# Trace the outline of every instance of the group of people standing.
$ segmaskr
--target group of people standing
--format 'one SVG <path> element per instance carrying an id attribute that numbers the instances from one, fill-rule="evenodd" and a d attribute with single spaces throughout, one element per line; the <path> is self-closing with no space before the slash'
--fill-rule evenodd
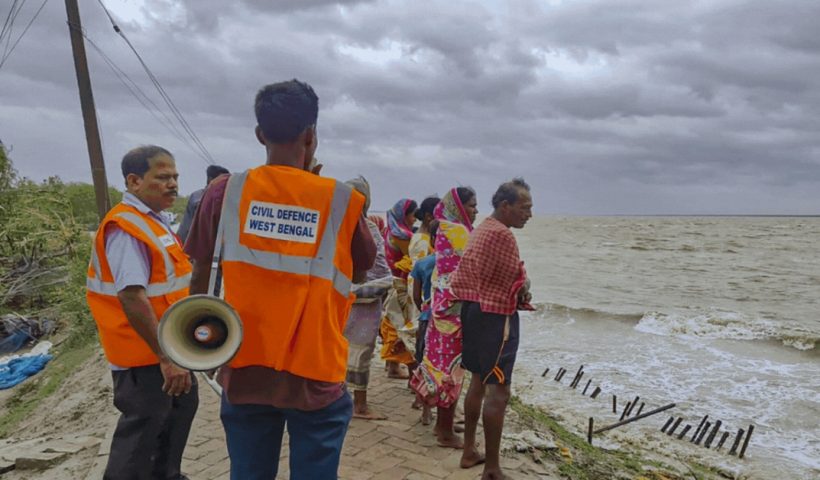
<path id="1" fill-rule="evenodd" d="M 366 395 L 370 364 L 378 333 L 382 342 L 381 354 L 389 378 L 406 379 L 417 397 L 412 407 L 422 409 L 421 422 L 425 425 L 431 424 L 432 408 L 436 409 L 434 432 L 441 447 L 463 449 L 461 465 L 464 469 L 485 462 L 485 478 L 501 478 L 499 451 L 504 414 L 510 394 L 510 382 L 518 344 L 518 309 L 530 309 L 529 284 L 511 228 L 522 228 L 531 216 L 532 201 L 529 186 L 520 178 L 501 184 L 492 199 L 493 211 L 478 227 L 474 227 L 478 212 L 476 192 L 468 187 L 451 188 L 442 198 L 428 196 L 420 204 L 410 199 L 400 199 L 387 213 L 385 218 L 369 215 L 368 224 L 379 245 L 375 264 L 357 290 L 358 298 L 352 309 L 345 333 L 350 343 L 347 381 L 354 394 L 354 417 L 373 420 L 386 418 L 385 412 L 376 412 L 368 406 Z M 472 375 L 464 405 L 464 427 L 456 426 L 456 409 L 467 372 Z M 486 456 L 476 448 L 475 432 L 483 406 L 486 443 Z M 357 189 L 369 198 L 369 186 L 362 190 L 361 179 Z M 465 432 L 463 441 L 456 430 Z"/>
<path id="2" fill-rule="evenodd" d="M 194 197 L 179 238 L 162 213 L 176 201 L 179 177 L 172 153 L 153 144 L 132 149 L 120 163 L 127 193 L 103 219 L 95 235 L 87 276 L 87 301 L 111 370 L 115 406 L 121 413 L 113 437 L 104 480 L 186 480 L 180 465 L 198 403 L 197 381 L 193 373 L 173 363 L 160 346 L 157 334 L 158 319 L 176 302 L 192 294 L 220 295 L 236 310 L 243 323 L 244 341 L 235 356 L 217 372 L 222 391 L 220 414 L 231 464 L 232 480 L 269 480 L 277 476 L 284 431 L 289 431 L 291 479 L 335 479 L 350 418 L 384 418 L 368 407 L 366 394 L 376 339 L 381 335 L 388 377 L 408 379 L 425 424 L 431 423 L 433 407 L 437 410 L 435 432 L 441 447 L 463 448 L 462 468 L 485 462 L 484 479 L 502 478 L 498 459 L 501 431 L 518 340 L 518 310 L 529 308 L 529 285 L 511 228 L 522 228 L 531 215 L 530 187 L 520 178 L 502 184 L 492 198 L 493 213 L 474 229 L 478 201 L 472 188 L 458 187 L 418 203 L 408 199 L 398 201 L 385 218 L 367 217 L 371 186 L 362 176 L 343 182 L 319 175 L 323 166 L 316 161 L 318 97 L 309 84 L 294 80 L 262 86 L 255 98 L 256 138 L 265 151 L 265 164 L 235 174 L 210 167 L 207 187 Z M 457 436 L 454 419 L 466 371 L 472 374 L 464 404 L 464 440 Z M 476 447 L 475 431 L 483 407 L 486 458 Z"/>

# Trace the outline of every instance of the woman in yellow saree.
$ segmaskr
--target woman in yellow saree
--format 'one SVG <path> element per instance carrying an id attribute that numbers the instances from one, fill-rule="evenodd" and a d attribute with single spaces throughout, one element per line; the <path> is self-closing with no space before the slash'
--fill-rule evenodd
<path id="1" fill-rule="evenodd" d="M 402 371 L 400 365 L 404 364 L 412 369 L 415 365 L 413 351 L 414 345 L 410 345 L 399 336 L 399 331 L 413 332 L 413 316 L 415 308 L 407 291 L 407 277 L 412 267 L 412 261 L 409 256 L 409 244 L 412 237 L 417 203 L 409 199 L 402 199 L 397 202 L 391 210 L 387 212 L 387 232 L 385 244 L 385 255 L 393 277 L 393 286 L 384 302 L 384 317 L 380 326 L 380 333 L 382 340 L 381 358 L 385 359 L 389 378 L 408 378 L 408 374 Z"/>

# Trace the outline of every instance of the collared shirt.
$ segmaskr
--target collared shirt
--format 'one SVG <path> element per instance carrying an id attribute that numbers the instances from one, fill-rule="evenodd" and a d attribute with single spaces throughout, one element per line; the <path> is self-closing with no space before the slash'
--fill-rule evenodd
<path id="1" fill-rule="evenodd" d="M 480 303 L 482 312 L 504 315 L 510 315 L 516 311 L 518 302 L 517 294 L 525 279 L 525 274 L 514 235 L 504 224 L 492 217 L 488 217 L 472 233 L 458 268 L 450 278 L 452 291 L 460 299 Z"/>
<path id="2" fill-rule="evenodd" d="M 151 257 L 148 247 L 143 243 L 114 224 L 109 224 L 104 233 L 106 257 L 109 263 L 114 280 L 115 286 L 118 292 L 129 286 L 138 286 L 147 287 L 150 276 L 151 266 Z M 173 235 L 171 228 L 164 216 L 153 211 L 133 194 L 126 192 L 123 196 L 122 203 L 133 207 L 142 213 L 148 215 L 159 222 L 169 233 Z"/>
<path id="3" fill-rule="evenodd" d="M 105 249 L 106 256 L 114 279 L 115 287 L 118 292 L 129 286 L 138 286 L 147 287 L 150 278 L 151 266 L 151 257 L 148 246 L 113 223 L 108 225 L 104 233 Z M 126 192 L 123 196 L 122 203 L 133 207 L 142 213 L 148 215 L 159 222 L 169 233 L 173 235 L 171 228 L 164 216 L 153 211 L 133 194 Z M 110 364 L 112 370 L 127 370 L 125 368 Z"/>

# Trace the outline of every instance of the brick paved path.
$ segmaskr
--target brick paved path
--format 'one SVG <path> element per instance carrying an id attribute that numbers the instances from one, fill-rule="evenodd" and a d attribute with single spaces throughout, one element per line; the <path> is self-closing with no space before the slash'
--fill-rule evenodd
<path id="1" fill-rule="evenodd" d="M 437 447 L 431 426 L 422 426 L 419 419 L 420 412 L 410 408 L 413 398 L 404 381 L 387 379 L 380 361 L 375 360 L 371 370 L 371 385 L 368 394 L 372 407 L 390 418 L 383 421 L 352 420 L 345 442 L 338 478 L 346 480 L 450 479 L 461 480 L 480 478 L 481 466 L 466 470 L 459 468 L 460 451 Z M 200 382 L 200 404 L 184 456 L 183 471 L 194 480 L 228 480 L 229 463 L 223 431 L 219 418 L 219 398 L 209 386 Z M 511 479 L 553 479 L 559 477 L 548 474 L 555 466 L 538 464 L 527 454 L 505 453 L 502 464 Z M 99 480 L 105 464 L 111 434 L 103 443 L 87 479 Z M 280 459 L 280 479 L 289 479 L 287 439 Z"/>

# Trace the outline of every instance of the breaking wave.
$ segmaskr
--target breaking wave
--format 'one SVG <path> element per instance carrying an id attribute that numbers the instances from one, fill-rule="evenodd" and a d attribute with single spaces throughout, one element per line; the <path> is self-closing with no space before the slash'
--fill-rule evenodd
<path id="1" fill-rule="evenodd" d="M 763 319 L 752 320 L 739 313 L 718 310 L 694 313 L 668 313 L 658 312 L 634 313 L 617 313 L 582 307 L 572 307 L 555 303 L 538 303 L 534 314 L 543 318 L 550 316 L 576 321 L 590 321 L 613 320 L 633 324 L 636 331 L 663 336 L 672 336 L 753 341 L 777 341 L 788 347 L 803 351 L 812 351 L 818 349 L 820 338 L 815 334 L 805 331 L 794 331 L 784 332 L 776 322 Z"/>

